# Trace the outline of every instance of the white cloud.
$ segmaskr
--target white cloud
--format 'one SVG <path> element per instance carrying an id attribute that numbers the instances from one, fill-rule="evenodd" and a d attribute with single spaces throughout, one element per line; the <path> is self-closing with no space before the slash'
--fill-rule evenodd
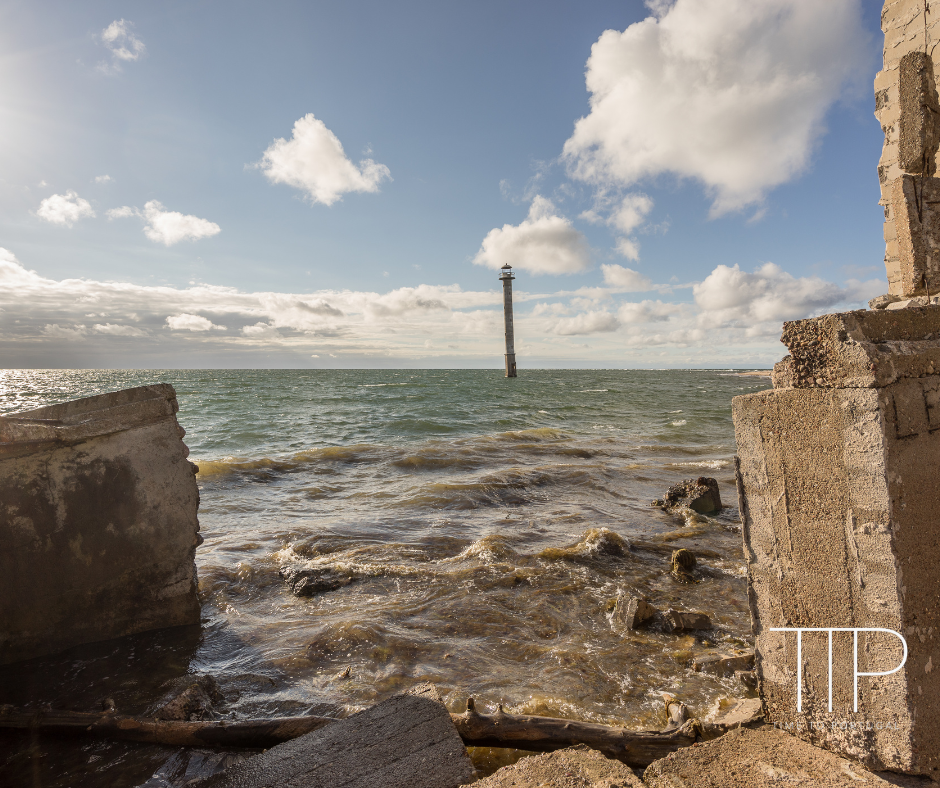
<path id="1" fill-rule="evenodd" d="M 484 239 L 482 245 L 473 262 L 497 270 L 507 263 L 515 268 L 537 274 L 567 274 L 586 270 L 590 265 L 590 251 L 586 240 L 582 234 L 572 226 L 569 220 L 555 214 L 555 208 L 551 201 L 536 194 L 531 204 L 527 218 L 517 226 L 507 224 L 502 227 L 491 230 Z"/>
<path id="2" fill-rule="evenodd" d="M 622 292 L 640 292 L 647 291 L 653 288 L 653 282 L 647 277 L 634 270 L 615 264 L 603 264 L 601 268 L 605 284 Z"/>
<path id="3" fill-rule="evenodd" d="M 280 138 L 265 150 L 258 165 L 266 177 L 274 183 L 283 183 L 305 191 L 313 202 L 331 205 L 348 192 L 377 192 L 382 181 L 391 178 L 389 168 L 370 159 L 362 159 L 357 166 L 346 157 L 343 147 L 336 135 L 311 113 L 295 121 L 291 140 Z"/>
<path id="4" fill-rule="evenodd" d="M 173 330 L 186 330 L 195 332 L 208 331 L 214 329 L 221 330 L 225 330 L 225 326 L 217 325 L 213 323 L 208 319 L 202 316 L 188 313 L 181 313 L 166 318 L 166 325 Z"/>
<path id="5" fill-rule="evenodd" d="M 105 174 L 103 175 L 97 176 L 94 178 L 94 182 L 100 184 L 109 182 L 113 180 L 110 175 Z"/>
<path id="6" fill-rule="evenodd" d="M 42 329 L 42 333 L 47 336 L 55 339 L 76 340 L 83 338 L 86 331 L 85 325 L 76 325 L 72 327 L 65 326 L 61 326 L 57 324 L 46 324 Z"/>
<path id="7" fill-rule="evenodd" d="M 130 29 L 134 23 L 121 19 L 114 21 L 101 32 L 101 40 L 111 53 L 113 61 L 112 70 L 120 70 L 120 63 L 137 61 L 146 51 L 145 45 Z"/>
<path id="8" fill-rule="evenodd" d="M 137 216 L 143 218 L 146 222 L 144 233 L 150 240 L 170 246 L 184 240 L 197 240 L 217 235 L 221 230 L 218 224 L 193 215 L 185 215 L 179 212 L 166 210 L 159 201 L 151 200 L 145 204 L 143 211 L 127 206 L 109 210 L 105 213 L 109 219 Z"/>
<path id="9" fill-rule="evenodd" d="M 765 323 L 777 325 L 782 321 L 798 319 L 830 310 L 837 306 L 868 300 L 881 292 L 884 284 L 879 280 L 860 282 L 850 279 L 844 288 L 815 276 L 796 278 L 772 263 L 766 263 L 753 273 L 744 272 L 737 266 L 718 265 L 705 280 L 693 287 L 695 302 L 701 311 L 700 322 L 704 325 L 716 326 L 737 323 L 754 326 Z"/>
<path id="10" fill-rule="evenodd" d="M 863 71 L 867 36 L 861 23 L 859 0 L 761 0 L 677 0 L 673 3 L 658 0 L 650 5 L 656 14 L 622 31 L 606 30 L 593 46 L 585 75 L 592 111 L 578 122 L 563 151 L 572 176 L 602 188 L 631 185 L 642 179 L 664 173 L 700 180 L 713 198 L 713 216 L 759 202 L 767 191 L 805 170 L 815 141 L 822 134 L 824 113 L 839 96 L 844 85 Z"/>
<path id="11" fill-rule="evenodd" d="M 147 332 L 133 326 L 107 323 L 108 324 L 93 324 L 93 330 L 97 333 L 114 336 L 139 337 L 148 336 Z"/>
<path id="12" fill-rule="evenodd" d="M 616 316 L 606 311 L 600 310 L 591 310 L 572 317 L 559 319 L 550 327 L 553 333 L 564 336 L 583 335 L 616 331 L 620 327 L 620 323 Z"/>
<path id="13" fill-rule="evenodd" d="M 53 223 L 70 227 L 83 218 L 92 218 L 96 215 L 90 203 L 77 195 L 75 191 L 68 191 L 65 195 L 55 194 L 41 201 L 36 214 L 41 218 Z"/>

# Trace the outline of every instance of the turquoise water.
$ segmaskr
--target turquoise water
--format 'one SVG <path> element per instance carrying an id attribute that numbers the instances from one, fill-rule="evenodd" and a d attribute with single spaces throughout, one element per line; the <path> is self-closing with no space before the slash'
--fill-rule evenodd
<path id="1" fill-rule="evenodd" d="M 0 371 L 0 414 L 160 380 L 175 385 L 192 460 L 200 466 L 202 546 L 196 551 L 205 626 L 194 640 L 139 648 L 72 655 L 76 668 L 58 683 L 0 684 L 16 702 L 92 703 L 118 669 L 125 675 L 123 709 L 143 711 L 173 672 L 213 672 L 227 696 L 226 712 L 240 716 L 301 712 L 348 714 L 419 681 L 434 680 L 454 712 L 472 695 L 483 710 L 501 702 L 507 711 L 563 716 L 644 729 L 663 726 L 661 692 L 678 693 L 696 714 L 707 715 L 725 697 L 744 694 L 734 681 L 692 673 L 690 657 L 709 648 L 741 646 L 750 638 L 732 463 L 734 448 L 730 398 L 769 387 L 767 378 L 743 377 L 728 371 L 526 371 L 512 381 L 486 370 L 420 371 L 61 371 Z M 623 634 L 612 628 L 609 606 L 619 592 L 642 593 L 660 610 L 671 606 L 709 612 L 717 627 L 709 636 L 672 636 L 656 629 Z M 648 505 L 681 478 L 701 475 L 717 477 L 727 508 L 715 518 L 670 516 Z M 112 745 L 96 760 L 68 766 L 86 771 L 86 784 L 135 784 L 166 752 Z M 354 579 L 349 586 L 310 598 L 295 598 L 277 572 L 284 565 L 330 568 Z M 681 585 L 668 574 L 669 556 L 679 546 L 699 555 L 699 584 Z M 47 757 L 44 785 L 53 785 L 66 755 Z M 36 663 L 33 675 L 47 675 L 59 662 Z M 502 755 L 480 752 L 475 756 L 482 765 Z M 6 768 L 26 768 L 15 756 Z"/>

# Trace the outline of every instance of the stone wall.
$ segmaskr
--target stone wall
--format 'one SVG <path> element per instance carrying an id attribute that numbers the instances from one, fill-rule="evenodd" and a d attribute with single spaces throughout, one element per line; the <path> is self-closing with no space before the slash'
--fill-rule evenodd
<path id="1" fill-rule="evenodd" d="M 774 390 L 734 399 L 733 408 L 739 459 L 738 479 L 760 689 L 769 720 L 809 740 L 878 769 L 936 775 L 940 761 L 940 635 L 940 381 L 940 306 L 884 312 L 851 312 L 784 324 L 783 338 L 792 353 L 774 368 Z M 782 627 L 888 628 L 904 634 L 910 651 L 904 669 L 890 676 L 858 678 L 858 711 L 854 707 L 853 634 L 848 632 L 833 634 L 832 712 L 829 708 L 828 633 L 805 633 L 799 660 L 796 633 L 770 631 Z M 889 671 L 901 662 L 902 644 L 890 634 L 861 634 L 858 652 L 858 672 Z M 802 683 L 802 710 L 798 709 L 797 684 Z"/>
<path id="2" fill-rule="evenodd" d="M 52 652 L 76 645 L 164 627 L 200 623 L 194 556 L 198 542 L 198 492 L 194 473 L 176 416 L 178 406 L 172 385 L 153 385 L 102 395 L 0 418 L 0 665 Z"/>

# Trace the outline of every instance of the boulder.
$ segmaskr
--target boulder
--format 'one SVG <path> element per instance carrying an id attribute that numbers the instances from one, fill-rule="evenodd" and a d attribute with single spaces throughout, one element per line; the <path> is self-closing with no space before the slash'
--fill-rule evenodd
<path id="1" fill-rule="evenodd" d="M 440 703 L 427 697 L 399 695 L 349 717 L 272 748 L 193 785 L 202 788 L 264 788 L 278 786 L 301 786 L 305 788 L 377 788 L 455 788 L 470 781 L 474 771 L 462 741 L 445 707 Z"/>
<path id="2" fill-rule="evenodd" d="M 177 687 L 162 701 L 152 715 L 154 719 L 173 721 L 195 721 L 212 719 L 217 716 L 214 711 L 214 705 L 223 702 L 223 696 L 215 679 L 210 675 L 196 677 L 190 676 L 184 678 L 188 680 L 181 688 Z"/>
<path id="3" fill-rule="evenodd" d="M 516 763 L 502 768 L 490 776 L 472 784 L 478 788 L 643 788 L 643 784 L 630 768 L 618 761 L 609 759 L 599 752 L 584 745 L 578 745 L 567 749 L 525 757 Z"/>
<path id="4" fill-rule="evenodd" d="M 677 632 L 695 630 L 703 630 L 712 628 L 712 623 L 710 619 L 706 614 L 681 611 L 670 608 L 663 614 L 663 618 L 666 630 L 670 632 Z"/>
<path id="5" fill-rule="evenodd" d="M 292 592 L 296 595 L 305 597 L 320 593 L 332 591 L 353 583 L 354 578 L 348 575 L 329 568 L 301 568 L 290 566 L 284 566 L 279 571 L 280 576 L 285 579 Z"/>
<path id="6" fill-rule="evenodd" d="M 681 749 L 653 763 L 644 771 L 643 780 L 647 788 L 767 788 L 782 786 L 794 788 L 887 788 L 897 784 L 827 751 L 815 747 L 777 728 L 766 726 L 757 729 L 737 728 L 714 740 Z M 906 785 L 935 786 L 933 782 L 927 779 Z"/>
<path id="7" fill-rule="evenodd" d="M 691 665 L 693 671 L 724 677 L 729 677 L 741 671 L 751 671 L 754 667 L 755 654 L 753 650 L 740 653 L 730 654 L 719 652 L 712 652 L 700 655 L 693 659 Z"/>
<path id="8" fill-rule="evenodd" d="M 659 507 L 667 511 L 671 511 L 685 507 L 701 514 L 710 514 L 719 512 L 723 507 L 720 497 L 717 480 L 710 477 L 699 477 L 695 479 L 688 479 L 670 487 L 663 498 L 652 501 L 651 505 Z"/>
<path id="9" fill-rule="evenodd" d="M 632 630 L 637 629 L 650 621 L 658 612 L 653 606 L 643 599 L 630 595 L 622 595 L 617 598 L 611 617 L 611 622 L 616 630 Z"/>

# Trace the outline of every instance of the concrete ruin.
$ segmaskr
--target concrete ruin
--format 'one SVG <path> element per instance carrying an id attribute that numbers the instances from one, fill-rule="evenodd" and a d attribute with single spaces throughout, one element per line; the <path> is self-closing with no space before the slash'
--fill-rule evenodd
<path id="1" fill-rule="evenodd" d="M 199 497 L 195 478 L 196 466 L 188 461 L 183 430 L 174 417 L 179 408 L 172 385 L 159 384 L 99 395 L 0 418 L 0 665 L 60 651 L 72 646 L 161 628 L 200 623 L 194 552 L 201 540 L 197 516 Z"/>
<path id="2" fill-rule="evenodd" d="M 857 311 L 785 323 L 782 339 L 791 353 L 773 369 L 773 390 L 734 399 L 733 408 L 739 455 L 738 479 L 759 687 L 768 720 L 803 738 L 876 769 L 937 777 L 940 768 L 940 657 L 940 520 L 940 488 L 935 477 L 940 466 L 940 305 L 940 200 L 940 178 L 936 177 L 940 130 L 940 104 L 934 75 L 939 16 L 927 0 L 887 0 L 883 9 L 884 66 L 875 79 L 876 113 L 886 137 L 878 171 L 885 214 L 886 268 L 890 292 L 870 302 L 873 311 Z"/>

